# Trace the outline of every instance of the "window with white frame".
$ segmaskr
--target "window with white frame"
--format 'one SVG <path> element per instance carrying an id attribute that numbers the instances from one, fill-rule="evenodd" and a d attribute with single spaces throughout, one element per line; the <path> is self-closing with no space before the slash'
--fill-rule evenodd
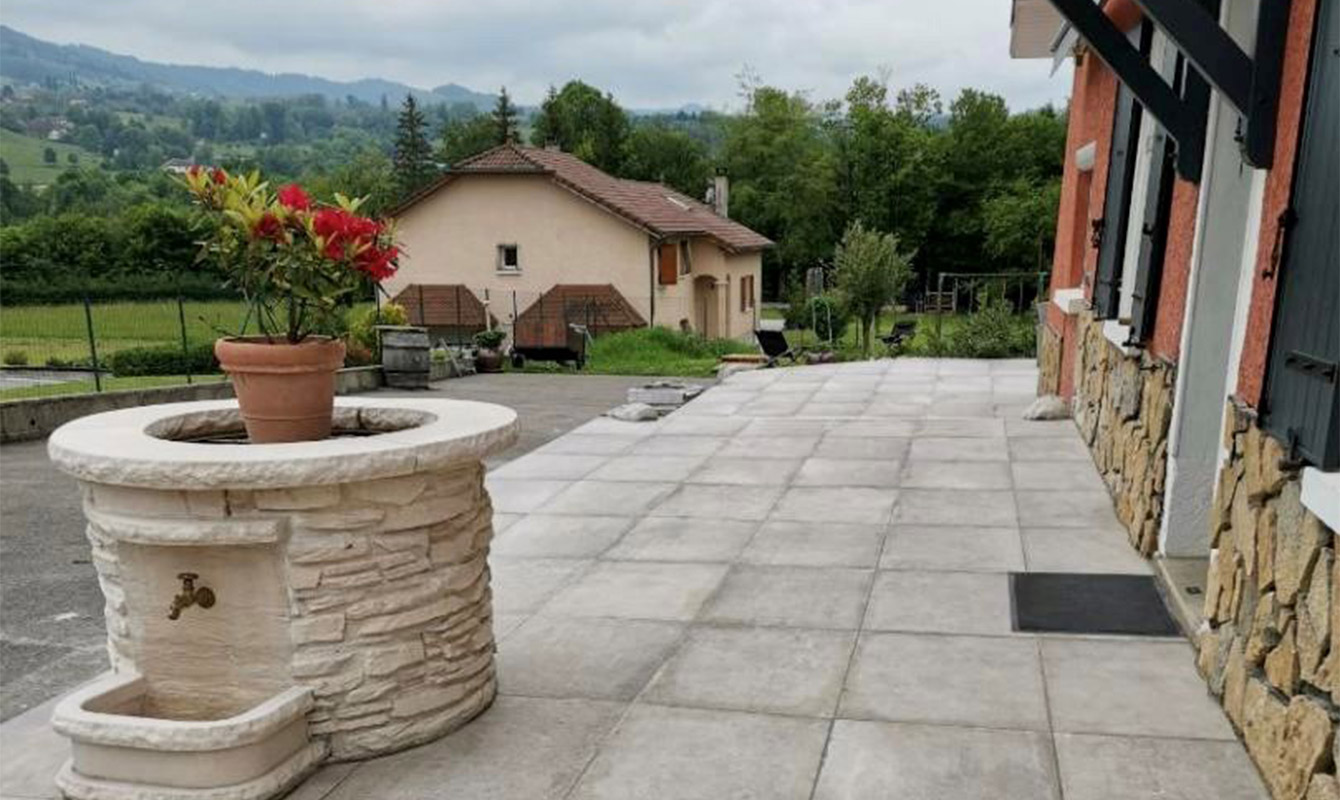
<path id="1" fill-rule="evenodd" d="M 521 270 L 519 259 L 519 247 L 515 244 L 498 244 L 497 251 L 496 270 L 500 273 L 519 273 Z"/>

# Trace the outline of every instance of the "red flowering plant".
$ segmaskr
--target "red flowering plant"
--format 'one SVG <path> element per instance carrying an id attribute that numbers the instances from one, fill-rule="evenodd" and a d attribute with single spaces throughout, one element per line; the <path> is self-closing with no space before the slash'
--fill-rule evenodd
<path id="1" fill-rule="evenodd" d="M 317 331 L 330 329 L 343 300 L 370 282 L 379 283 L 395 274 L 399 252 L 391 223 L 359 215 L 358 210 L 366 198 L 349 198 L 336 193 L 334 204 L 316 204 L 299 185 L 290 184 L 273 191 L 257 172 L 233 175 L 221 169 L 194 168 L 185 175 L 185 184 L 199 205 L 212 216 L 215 224 L 208 239 L 202 242 L 201 258 L 217 260 L 229 277 L 228 282 L 240 290 L 252 308 L 262 334 L 270 341 L 282 338 L 294 345 Z"/>

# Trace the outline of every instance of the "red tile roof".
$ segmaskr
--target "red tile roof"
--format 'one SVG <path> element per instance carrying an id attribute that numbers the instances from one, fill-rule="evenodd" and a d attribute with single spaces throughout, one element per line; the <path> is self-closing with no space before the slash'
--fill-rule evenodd
<path id="1" fill-rule="evenodd" d="M 719 215 L 709 206 L 661 184 L 616 178 L 570 154 L 555 150 L 529 147 L 508 143 L 481 153 L 457 164 L 438 181 L 410 198 L 392 213 L 399 214 L 463 174 L 529 173 L 550 175 L 556 183 L 596 203 L 633 224 L 658 236 L 710 236 L 731 252 L 763 249 L 774 245 L 769 239 L 739 223 Z"/>

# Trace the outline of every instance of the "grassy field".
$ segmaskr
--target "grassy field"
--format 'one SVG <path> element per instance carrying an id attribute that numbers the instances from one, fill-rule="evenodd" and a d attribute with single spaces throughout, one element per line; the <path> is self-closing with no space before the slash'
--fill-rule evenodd
<path id="1" fill-rule="evenodd" d="M 0 400 L 9 400 L 91 393 L 97 390 L 95 382 L 91 379 L 4 389 L 0 391 Z M 183 375 L 151 376 L 129 377 L 102 376 L 102 391 L 109 391 L 181 385 L 188 383 L 188 377 Z M 195 383 L 218 382 L 228 379 L 223 375 L 197 375 L 189 377 L 189 382 Z"/>
<path id="2" fill-rule="evenodd" d="M 589 347 L 587 364 L 583 372 L 593 374 L 699 377 L 713 376 L 720 356 L 729 353 L 756 353 L 758 349 L 752 344 L 734 340 L 705 340 L 693 335 L 662 328 L 633 330 L 596 337 Z M 571 368 L 551 363 L 532 363 L 523 369 L 529 372 L 568 372 Z"/>
<path id="3" fill-rule="evenodd" d="M 881 314 L 875 326 L 876 336 L 887 335 L 892 329 L 895 322 L 914 321 L 918 324 L 916 335 L 899 350 L 899 355 L 920 356 L 932 355 L 931 350 L 937 328 L 941 337 L 948 337 L 963 324 L 967 315 L 900 313 L 888 311 Z M 845 358 L 861 358 L 858 323 L 852 321 L 834 344 L 833 349 Z M 812 330 L 787 330 L 785 334 L 789 343 L 794 347 L 812 350 L 823 349 L 829 344 L 818 339 Z M 872 344 L 870 356 L 877 357 L 889 354 L 887 349 L 877 338 Z M 783 315 L 781 309 L 765 308 L 762 317 L 769 319 L 782 319 Z"/>
<path id="4" fill-rule="evenodd" d="M 31 183 L 35 185 L 47 185 L 52 183 L 61 172 L 73 166 L 86 167 L 96 167 L 102 160 L 99 155 L 74 145 L 49 141 L 27 136 L 5 129 L 0 129 L 0 155 L 10 168 L 9 178 L 16 184 Z M 50 146 L 57 154 L 56 164 L 47 164 L 43 159 L 44 150 Z M 78 158 L 78 165 L 71 164 L 67 158 L 72 154 Z"/>

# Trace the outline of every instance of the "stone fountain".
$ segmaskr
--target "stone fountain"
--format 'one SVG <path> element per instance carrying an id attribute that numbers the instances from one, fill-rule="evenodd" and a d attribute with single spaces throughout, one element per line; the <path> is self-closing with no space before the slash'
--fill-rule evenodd
<path id="1" fill-rule="evenodd" d="M 492 530 L 492 508 L 483 484 L 483 458 L 516 440 L 516 414 L 500 406 L 449 399 L 338 399 L 333 437 L 313 443 L 248 445 L 235 402 L 217 401 L 130 408 L 81 418 L 50 436 L 49 455 L 81 486 L 94 562 L 103 593 L 112 673 L 67 696 L 57 707 L 52 724 L 72 741 L 72 757 L 56 780 L 68 797 L 268 798 L 288 790 L 322 761 L 368 758 L 431 740 L 464 724 L 487 707 L 496 693 L 488 553 Z"/>

